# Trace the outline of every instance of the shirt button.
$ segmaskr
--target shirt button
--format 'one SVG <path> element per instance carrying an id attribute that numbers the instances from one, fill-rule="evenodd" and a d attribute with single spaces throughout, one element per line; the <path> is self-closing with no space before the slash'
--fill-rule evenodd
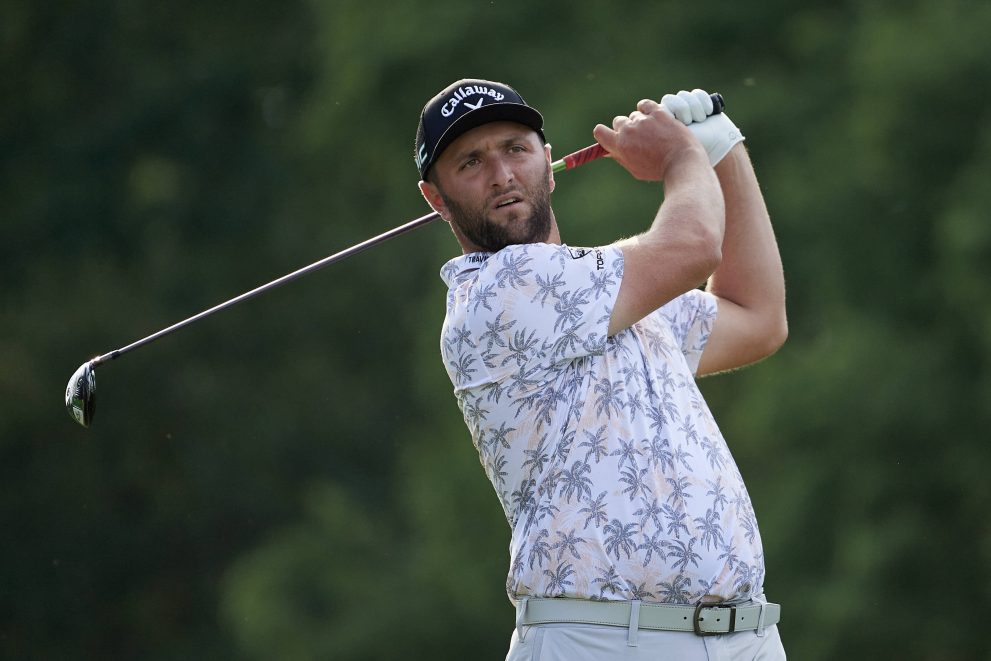
<path id="1" fill-rule="evenodd" d="M 740 591 L 743 593 L 750 593 L 752 587 L 751 583 L 747 582 L 740 586 Z"/>

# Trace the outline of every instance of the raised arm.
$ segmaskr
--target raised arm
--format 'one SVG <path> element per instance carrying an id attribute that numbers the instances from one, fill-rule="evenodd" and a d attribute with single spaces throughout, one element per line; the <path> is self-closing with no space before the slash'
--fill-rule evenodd
<path id="1" fill-rule="evenodd" d="M 650 228 L 644 233 L 618 243 L 624 253 L 624 274 L 607 333 L 611 336 L 628 327 L 665 303 L 703 282 L 719 265 L 725 223 L 723 197 L 719 183 L 702 146 L 686 127 L 652 100 L 639 102 L 637 111 L 614 119 L 612 129 L 599 124 L 592 134 L 619 164 L 641 181 L 664 181 L 664 199 Z"/>
<path id="2" fill-rule="evenodd" d="M 708 115 L 702 106 L 709 102 L 709 96 L 703 89 L 663 96 L 661 106 L 688 127 L 703 146 L 716 173 L 725 203 L 726 225 L 721 247 L 722 260 L 709 279 L 705 289 L 717 297 L 717 316 L 700 360 L 698 374 L 703 375 L 737 368 L 757 361 L 775 352 L 787 338 L 784 282 L 782 265 L 766 206 L 739 130 L 725 114 Z"/>
<path id="3" fill-rule="evenodd" d="M 701 358 L 697 374 L 704 375 L 741 367 L 771 355 L 783 344 L 787 336 L 784 277 L 781 260 L 766 206 L 753 168 L 743 143 L 737 143 L 715 167 L 726 205 L 726 227 L 722 247 L 722 261 L 708 281 L 706 289 L 717 297 L 717 317 Z"/>

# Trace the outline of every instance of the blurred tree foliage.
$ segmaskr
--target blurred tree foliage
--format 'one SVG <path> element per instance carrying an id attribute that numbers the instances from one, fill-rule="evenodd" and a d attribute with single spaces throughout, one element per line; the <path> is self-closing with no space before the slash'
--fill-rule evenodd
<path id="1" fill-rule="evenodd" d="M 964 1 L 692 3 L 496 2 L 205 2 L 14 1 L 0 9 L 0 294 L 0 530 L 0 658 L 268 659 L 503 658 L 513 619 L 503 591 L 509 533 L 459 416 L 436 350 L 445 290 L 436 272 L 458 249 L 442 224 L 423 230 L 220 315 L 98 371 L 100 405 L 94 429 L 82 431 L 61 410 L 59 394 L 72 370 L 87 356 L 109 350 L 426 211 L 415 186 L 411 141 L 423 101 L 453 79 L 473 75 L 511 82 L 546 115 L 548 137 L 560 154 L 588 144 L 592 125 L 629 111 L 638 99 L 689 86 L 720 90 L 745 133 L 776 224 L 788 278 L 791 339 L 777 357 L 743 372 L 703 382 L 743 472 L 760 516 L 768 560 L 768 595 L 784 604 L 783 638 L 794 659 L 988 659 L 986 637 L 969 617 L 991 594 L 989 405 L 991 401 L 991 110 L 991 4 Z M 554 206 L 568 243 L 590 246 L 644 229 L 659 201 L 658 187 L 634 183 L 617 167 L 604 161 L 561 176 Z"/>

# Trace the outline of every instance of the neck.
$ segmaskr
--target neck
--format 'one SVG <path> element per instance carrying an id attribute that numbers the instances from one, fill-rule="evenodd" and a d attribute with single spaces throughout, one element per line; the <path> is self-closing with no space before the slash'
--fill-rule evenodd
<path id="1" fill-rule="evenodd" d="M 463 254 L 467 254 L 479 252 L 488 252 L 488 251 L 476 245 L 462 233 L 455 223 L 449 222 L 450 227 L 462 249 Z M 559 246 L 562 242 L 558 225 L 552 209 L 551 211 L 551 225 L 546 239 L 541 242 Z"/>

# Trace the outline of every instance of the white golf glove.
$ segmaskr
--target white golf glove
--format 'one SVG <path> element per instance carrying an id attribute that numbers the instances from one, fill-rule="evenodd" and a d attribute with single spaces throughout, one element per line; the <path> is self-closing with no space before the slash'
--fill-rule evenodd
<path id="1" fill-rule="evenodd" d="M 675 94 L 667 94 L 662 97 L 661 106 L 689 128 L 706 150 L 711 165 L 716 166 L 734 145 L 746 139 L 725 113 L 713 114 L 713 103 L 708 93 L 700 88 L 690 92 L 682 90 Z"/>

